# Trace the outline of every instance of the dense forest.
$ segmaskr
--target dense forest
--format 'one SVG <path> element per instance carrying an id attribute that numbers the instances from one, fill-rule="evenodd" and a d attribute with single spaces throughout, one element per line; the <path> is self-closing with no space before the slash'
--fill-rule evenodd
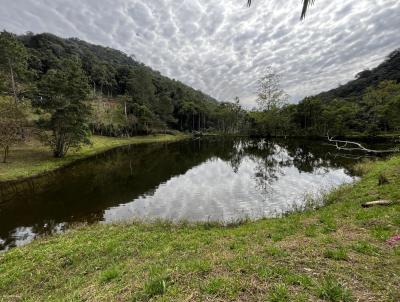
<path id="1" fill-rule="evenodd" d="M 276 85 L 269 84 L 267 91 L 272 97 L 263 98 L 263 90 L 259 95 L 263 107 L 250 113 L 252 124 L 251 132 L 256 135 L 285 136 L 326 136 L 327 134 L 344 136 L 349 135 L 365 135 L 372 136 L 384 133 L 391 133 L 400 131 L 400 50 L 395 50 L 378 66 L 370 70 L 364 70 L 356 75 L 356 79 L 335 89 L 305 98 L 297 104 L 289 104 L 285 101 Z"/>
<path id="2" fill-rule="evenodd" d="M 0 145 L 4 150 L 6 159 L 9 146 L 23 140 L 27 133 L 23 124 L 29 122 L 35 133 L 39 135 L 42 141 L 50 145 L 56 157 L 63 157 L 70 149 L 88 142 L 89 133 L 116 137 L 168 132 L 172 130 L 199 132 L 210 131 L 224 133 L 237 133 L 248 124 L 246 111 L 242 109 L 237 98 L 234 102 L 219 102 L 213 98 L 178 81 L 165 76 L 118 50 L 90 44 L 74 38 L 65 39 L 46 33 L 37 35 L 30 33 L 19 36 L 3 31 L 0 36 L 0 71 L 1 83 L 0 88 L 1 100 L 0 124 L 7 128 L 1 136 Z"/>
<path id="3" fill-rule="evenodd" d="M 89 142 L 88 137 L 92 134 L 120 137 L 154 133 L 164 133 L 176 130 L 259 136 L 325 136 L 329 133 L 333 135 L 371 135 L 400 131 L 400 50 L 393 51 L 383 63 L 371 70 L 365 70 L 357 74 L 356 79 L 335 89 L 305 98 L 297 104 L 288 104 L 288 97 L 281 87 L 278 73 L 271 69 L 258 81 L 257 108 L 249 111 L 243 109 L 237 96 L 232 102 L 221 102 L 176 80 L 170 79 L 122 52 L 111 48 L 91 44 L 75 38 L 65 39 L 46 33 L 37 35 L 30 33 L 19 36 L 4 31 L 0 35 L 0 97 L 0 145 L 6 158 L 10 146 L 24 140 L 29 134 L 27 128 L 52 148 L 55 157 L 63 157 L 70 149 Z"/>
<path id="4" fill-rule="evenodd" d="M 145 65 L 136 61 L 133 56 L 129 56 L 120 51 L 106 47 L 91 44 L 75 38 L 65 39 L 47 33 L 35 35 L 31 33 L 14 37 L 22 42 L 27 51 L 27 69 L 30 73 L 30 77 L 25 81 L 30 81 L 37 88 L 45 76 L 53 70 L 62 69 L 66 59 L 77 59 L 83 70 L 90 87 L 90 98 L 99 102 L 102 106 L 94 106 L 97 111 L 102 110 L 96 113 L 105 119 L 93 119 L 93 131 L 99 131 L 113 135 L 124 135 L 125 131 L 130 134 L 143 133 L 168 128 L 183 130 L 198 130 L 212 128 L 224 131 L 232 130 L 228 120 L 220 117 L 231 109 L 232 105 L 218 102 L 213 98 L 178 81 L 164 76 Z M 31 85 L 29 91 L 20 91 L 20 95 L 33 99 L 40 97 L 40 89 L 33 90 Z M 117 112 L 116 107 L 122 106 L 122 117 Z M 125 122 L 125 117 L 129 118 Z"/>
<path id="5" fill-rule="evenodd" d="M 134 58 L 114 49 L 95 45 L 76 39 L 63 39 L 50 34 L 28 34 L 18 37 L 29 51 L 29 68 L 35 71 L 36 81 L 40 81 L 50 70 L 59 68 L 65 58 L 76 57 L 81 61 L 82 67 L 90 85 L 93 99 L 97 101 L 102 99 L 108 102 L 94 104 L 95 114 L 92 123 L 92 130 L 103 134 L 118 135 L 147 133 L 168 128 L 183 130 L 199 130 L 212 128 L 224 131 L 232 130 L 226 115 L 231 109 L 235 111 L 231 104 L 221 104 L 211 97 L 178 81 L 169 79 L 141 63 L 137 62 Z M 123 112 L 124 116 L 119 113 Z"/>

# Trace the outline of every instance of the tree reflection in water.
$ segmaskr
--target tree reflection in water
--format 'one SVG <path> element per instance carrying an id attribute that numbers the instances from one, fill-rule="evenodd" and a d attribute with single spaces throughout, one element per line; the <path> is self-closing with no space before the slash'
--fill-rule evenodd
<path id="1" fill-rule="evenodd" d="M 127 147 L 111 151 L 47 176 L 16 184 L 9 188 L 0 184 L 0 250 L 28 242 L 37 235 L 63 231 L 71 223 L 107 221 L 108 217 L 119 219 L 144 217 L 198 220 L 203 220 L 212 217 L 218 219 L 235 219 L 248 215 L 254 217 L 270 216 L 273 212 L 285 211 L 293 200 L 308 190 L 314 190 L 335 185 L 352 180 L 348 168 L 354 163 L 354 159 L 335 155 L 335 150 L 322 142 L 305 140 L 286 140 L 212 138 L 193 141 Z"/>

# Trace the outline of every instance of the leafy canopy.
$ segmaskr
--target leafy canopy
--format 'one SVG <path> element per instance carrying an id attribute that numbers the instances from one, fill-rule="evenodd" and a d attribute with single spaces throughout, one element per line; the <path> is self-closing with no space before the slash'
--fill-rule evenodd
<path id="1" fill-rule="evenodd" d="M 89 143 L 88 137 L 89 133 L 88 120 L 90 114 L 90 110 L 89 106 L 86 102 L 89 92 L 88 80 L 81 67 L 80 59 L 73 57 L 63 60 L 60 68 L 49 70 L 43 78 L 39 86 L 42 94 L 38 102 L 38 106 L 42 108 L 47 114 L 48 118 L 41 120 L 40 125 L 45 131 L 50 129 L 51 135 L 44 131 L 42 136 L 52 149 L 55 157 L 64 157 L 70 148 L 77 148 L 84 144 Z"/>

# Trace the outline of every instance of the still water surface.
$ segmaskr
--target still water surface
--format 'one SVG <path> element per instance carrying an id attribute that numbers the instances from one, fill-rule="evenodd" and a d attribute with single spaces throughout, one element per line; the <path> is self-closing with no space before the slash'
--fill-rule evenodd
<path id="1" fill-rule="evenodd" d="M 0 201 L 0 251 L 31 242 L 37 235 L 61 232 L 72 223 L 81 222 L 114 222 L 149 219 L 159 219 L 195 221 L 220 221 L 229 222 L 247 218 L 273 217 L 289 211 L 305 203 L 309 196 L 317 195 L 342 184 L 352 182 L 356 179 L 348 169 L 355 159 L 343 157 L 334 148 L 322 142 L 302 140 L 279 140 L 219 139 L 203 139 L 172 143 L 131 146 L 117 149 L 79 163 L 56 173 L 28 182 L 23 188 L 15 189 L 11 195 L 2 193 Z"/>

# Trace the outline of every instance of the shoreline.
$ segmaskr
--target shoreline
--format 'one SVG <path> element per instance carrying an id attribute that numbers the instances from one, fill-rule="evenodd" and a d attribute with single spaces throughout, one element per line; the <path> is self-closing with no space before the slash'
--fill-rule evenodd
<path id="1" fill-rule="evenodd" d="M 178 225 L 165 222 L 121 224 L 98 224 L 75 227 L 63 234 L 40 238 L 25 246 L 12 249 L 0 255 L 0 291 L 9 296 L 18 295 L 23 299 L 55 301 L 61 299 L 73 300 L 82 299 L 97 301 L 146 301 L 150 300 L 175 301 L 235 301 L 240 300 L 257 301 L 263 298 L 274 301 L 273 296 L 287 297 L 285 301 L 351 301 L 362 300 L 366 297 L 375 301 L 395 301 L 400 295 L 399 289 L 400 245 L 389 245 L 388 240 L 400 233 L 400 224 L 398 218 L 400 204 L 365 209 L 361 206 L 363 202 L 381 199 L 400 200 L 400 155 L 384 160 L 359 164 L 364 175 L 359 182 L 332 191 L 325 198 L 326 205 L 316 210 L 294 213 L 282 218 L 266 219 L 222 227 L 218 224 Z M 378 186 L 378 179 L 383 172 L 389 183 Z"/>
<path id="2" fill-rule="evenodd" d="M 132 145 L 155 143 L 173 142 L 188 139 L 192 136 L 180 133 L 176 135 L 164 134 L 131 137 L 129 138 L 119 138 L 100 136 L 91 136 L 92 146 L 84 146 L 79 150 L 70 152 L 65 158 L 55 158 L 51 156 L 50 152 L 46 147 L 34 145 L 32 146 L 27 145 L 13 149 L 10 155 L 10 163 L 0 164 L 0 168 L 6 166 L 4 171 L 0 172 L 0 186 L 8 185 L 30 180 L 36 178 L 41 177 L 65 168 L 82 160 L 85 160 L 120 147 Z M 14 152 L 26 152 L 30 152 L 43 153 L 43 158 L 27 164 L 22 163 L 17 167 L 13 169 L 13 165 L 19 159 L 15 160 Z"/>

